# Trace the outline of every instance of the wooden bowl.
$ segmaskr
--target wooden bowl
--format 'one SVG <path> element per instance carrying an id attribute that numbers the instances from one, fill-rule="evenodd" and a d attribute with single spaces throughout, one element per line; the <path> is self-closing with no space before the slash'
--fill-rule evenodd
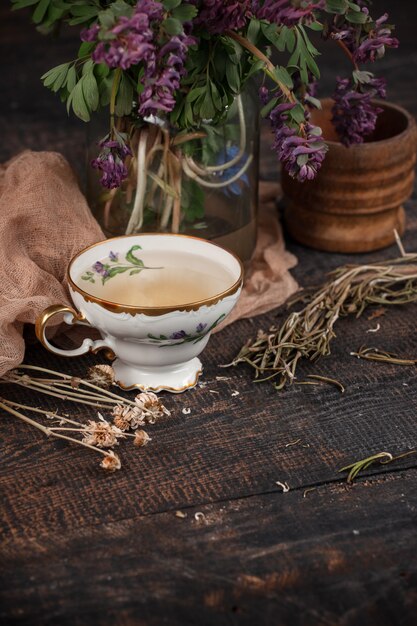
<path id="1" fill-rule="evenodd" d="M 323 129 L 323 135 L 329 147 L 323 166 L 315 180 L 301 183 L 292 179 L 283 170 L 282 185 L 286 200 L 285 218 L 288 230 L 294 238 L 303 244 L 321 250 L 346 253 L 372 251 L 391 245 L 394 241 L 394 228 L 402 235 L 405 224 L 405 215 L 403 204 L 411 195 L 415 174 L 417 134 L 415 119 L 403 107 L 383 102 L 376 102 L 383 110 L 379 116 L 374 134 L 364 143 L 346 148 L 339 142 L 331 120 L 332 99 L 324 99 L 322 103 L 322 110 L 312 113 L 312 121 Z"/>

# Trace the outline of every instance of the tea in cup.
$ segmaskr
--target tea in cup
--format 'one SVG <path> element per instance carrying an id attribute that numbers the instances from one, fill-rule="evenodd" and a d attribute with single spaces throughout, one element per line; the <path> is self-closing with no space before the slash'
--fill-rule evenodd
<path id="1" fill-rule="evenodd" d="M 243 270 L 240 260 L 230 252 L 206 240 L 183 235 L 165 234 L 141 234 L 113 238 L 93 245 L 79 252 L 70 262 L 67 275 L 70 294 L 76 309 L 63 305 L 52 305 L 37 318 L 36 331 L 38 338 L 47 349 L 59 355 L 78 356 L 90 351 L 106 349 L 116 357 L 113 366 L 117 384 L 125 389 L 138 388 L 142 390 L 180 392 L 195 386 L 203 368 L 198 356 L 207 344 L 211 333 L 228 315 L 238 300 L 242 288 Z M 63 350 L 52 345 L 46 337 L 45 332 L 49 319 L 62 312 L 66 323 L 90 325 L 99 330 L 102 340 L 86 339 L 76 350 Z"/>

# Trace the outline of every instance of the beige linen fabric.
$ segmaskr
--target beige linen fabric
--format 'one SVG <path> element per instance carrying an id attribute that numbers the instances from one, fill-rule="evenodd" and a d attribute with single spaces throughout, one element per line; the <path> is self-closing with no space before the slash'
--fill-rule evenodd
<path id="1" fill-rule="evenodd" d="M 0 167 L 0 375 L 22 362 L 24 355 L 23 324 L 34 323 L 38 314 L 49 305 L 59 303 L 69 303 L 69 296 L 65 276 L 68 263 L 74 254 L 84 247 L 104 238 L 102 231 L 90 212 L 73 173 L 66 160 L 58 153 L 26 151 Z"/>

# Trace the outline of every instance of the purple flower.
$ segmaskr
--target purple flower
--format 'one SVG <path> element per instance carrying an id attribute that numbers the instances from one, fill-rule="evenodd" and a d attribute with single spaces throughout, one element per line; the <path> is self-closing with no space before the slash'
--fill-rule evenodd
<path id="1" fill-rule="evenodd" d="M 199 11 L 198 16 L 194 19 L 196 26 L 202 26 L 211 34 L 221 34 L 228 30 L 238 31 L 244 28 L 250 15 L 251 0 L 194 0 L 194 4 L 198 5 Z"/>
<path id="2" fill-rule="evenodd" d="M 170 339 L 182 339 L 188 336 L 186 332 L 184 330 L 180 330 L 175 332 L 170 335 Z"/>
<path id="3" fill-rule="evenodd" d="M 263 86 L 261 86 L 259 90 L 259 97 L 262 104 L 263 105 L 265 106 L 267 104 L 270 97 L 269 91 L 267 87 Z"/>
<path id="4" fill-rule="evenodd" d="M 99 261 L 97 261 L 93 266 L 94 271 L 99 274 L 104 278 L 108 276 L 110 274 L 109 273 L 105 265 Z"/>
<path id="5" fill-rule="evenodd" d="M 386 24 L 388 16 L 387 12 L 374 22 L 373 28 L 370 16 L 368 19 L 370 25 L 365 24 L 362 28 L 362 31 L 358 33 L 358 26 L 353 24 L 345 25 L 339 30 L 333 30 L 331 37 L 336 40 L 342 40 L 351 53 L 355 63 L 360 63 L 373 62 L 384 56 L 386 48 L 397 48 L 399 44 L 398 40 L 391 35 L 392 26 Z M 361 11 L 368 16 L 370 11 L 364 6 Z"/>
<path id="6" fill-rule="evenodd" d="M 265 1 L 254 0 L 252 3 L 254 13 L 258 19 L 266 20 L 271 23 L 282 24 L 290 27 L 298 23 L 301 19 L 306 20 L 311 19 L 313 15 L 313 11 L 319 9 L 323 9 L 325 5 L 324 0 L 318 0 L 314 2 L 302 3 L 289 0 L 263 0 Z"/>
<path id="7" fill-rule="evenodd" d="M 100 26 L 97 22 L 90 27 L 90 28 L 81 30 L 80 37 L 83 42 L 91 42 L 95 41 L 100 30 Z"/>
<path id="8" fill-rule="evenodd" d="M 291 117 L 291 110 L 297 105 L 293 103 L 281 103 L 274 108 L 270 114 L 271 125 L 275 135 L 275 140 L 272 148 L 277 152 L 279 159 L 291 177 L 296 178 L 301 182 L 314 179 L 321 166 L 328 148 L 321 136 L 321 129 L 309 123 L 306 117 L 306 122 L 299 127 L 295 127 Z"/>
<path id="9" fill-rule="evenodd" d="M 104 63 L 113 68 L 119 67 L 124 70 L 143 61 L 150 69 L 155 67 L 156 46 L 154 41 L 155 35 L 154 21 L 161 21 L 163 17 L 163 7 L 161 3 L 153 0 L 139 0 L 131 17 L 121 16 L 115 25 L 108 32 L 111 38 L 105 41 L 100 41 L 91 55 L 95 63 Z M 88 42 L 94 40 L 94 31 L 83 33 L 84 37 L 89 36 Z"/>
<path id="10" fill-rule="evenodd" d="M 207 323 L 199 323 L 196 328 L 196 332 L 200 334 L 201 333 L 204 331 L 207 326 Z"/>
<path id="11" fill-rule="evenodd" d="M 186 75 L 185 62 L 189 46 L 193 45 L 198 42 L 193 36 L 184 33 L 171 37 L 170 40 L 161 47 L 156 56 L 156 67 L 152 68 L 147 65 L 142 81 L 144 89 L 139 98 L 139 113 L 142 117 L 146 117 L 157 114 L 161 111 L 168 112 L 172 111 L 175 106 L 175 92 L 179 89 L 181 78 Z"/>
<path id="12" fill-rule="evenodd" d="M 383 110 L 373 104 L 372 100 L 377 96 L 384 99 L 386 95 L 385 79 L 370 78 L 368 82 L 355 85 L 348 79 L 344 79 L 338 78 L 336 90 L 334 96 L 335 103 L 332 109 L 333 118 L 332 119 L 333 123 L 342 143 L 347 147 L 353 144 L 363 143 L 365 137 L 369 136 L 374 131 L 378 114 Z"/>
<path id="13" fill-rule="evenodd" d="M 109 258 L 112 262 L 116 262 L 118 261 L 119 253 L 115 253 L 111 251 L 109 253 Z"/>
<path id="14" fill-rule="evenodd" d="M 103 186 L 109 189 L 120 187 L 123 181 L 128 176 L 128 171 L 124 161 L 127 156 L 132 154 L 130 148 L 125 142 L 122 134 L 114 130 L 115 139 L 110 138 L 110 135 L 106 136 L 99 144 L 101 151 L 97 158 L 91 162 L 92 167 L 101 171 L 102 175 L 100 181 Z"/>

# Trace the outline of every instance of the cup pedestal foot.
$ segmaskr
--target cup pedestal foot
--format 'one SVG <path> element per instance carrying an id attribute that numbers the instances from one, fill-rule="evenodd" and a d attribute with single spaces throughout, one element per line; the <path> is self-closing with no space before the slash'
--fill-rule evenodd
<path id="1" fill-rule="evenodd" d="M 118 359 L 114 361 L 113 366 L 116 382 L 121 388 L 127 390 L 136 388 L 142 391 L 150 391 L 154 392 L 167 391 L 174 393 L 180 393 L 195 386 L 202 371 L 202 365 L 200 360 L 196 357 L 186 362 L 168 366 L 135 366 Z"/>

